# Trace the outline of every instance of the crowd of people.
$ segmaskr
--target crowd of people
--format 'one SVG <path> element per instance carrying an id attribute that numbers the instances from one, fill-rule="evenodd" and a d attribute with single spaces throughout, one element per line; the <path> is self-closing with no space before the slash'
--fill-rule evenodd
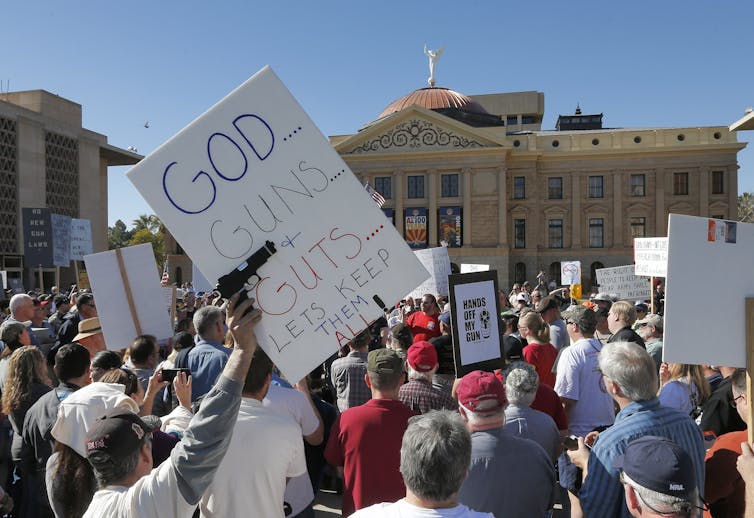
<path id="1" fill-rule="evenodd" d="M 302 380 L 285 380 L 257 342 L 253 331 L 262 317 L 253 300 L 221 300 L 217 294 L 180 290 L 174 337 L 163 342 L 150 335 L 135 336 L 131 344 L 107 344 L 100 324 L 94 294 L 87 291 L 13 294 L 2 307 L 0 366 L 0 515 L 23 517 L 207 516 L 312 517 L 314 497 L 323 486 L 341 493 L 343 517 L 550 517 L 556 507 L 563 516 L 596 518 L 629 516 L 714 517 L 754 516 L 754 452 L 747 440 L 748 407 L 745 370 L 732 367 L 667 363 L 662 360 L 664 321 L 661 307 L 596 292 L 581 301 L 539 276 L 533 287 L 528 281 L 500 294 L 500 362 L 496 371 L 471 371 L 457 377 L 450 302 L 442 293 L 403 300 Z"/>

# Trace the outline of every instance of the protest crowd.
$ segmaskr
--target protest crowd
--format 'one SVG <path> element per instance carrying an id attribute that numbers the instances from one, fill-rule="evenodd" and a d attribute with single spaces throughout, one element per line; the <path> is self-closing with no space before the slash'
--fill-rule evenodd
<path id="1" fill-rule="evenodd" d="M 215 293 L 195 292 L 189 284 L 178 290 L 174 337 L 165 341 L 144 334 L 127 344 L 107 344 L 99 321 L 95 293 L 74 288 L 68 293 L 6 293 L 0 327 L 0 389 L 2 396 L 0 447 L 0 515 L 37 518 L 199 516 L 314 517 L 314 497 L 323 488 L 342 495 L 342 516 L 367 517 L 655 517 L 754 517 L 754 453 L 747 443 L 746 373 L 742 368 L 663 363 L 662 283 L 651 301 L 621 300 L 599 291 L 579 300 L 541 275 L 535 283 L 524 282 L 499 293 L 501 359 L 497 369 L 456 375 L 453 321 L 447 293 L 403 299 L 302 380 L 285 380 L 256 341 L 254 329 L 263 317 L 254 300 L 222 299 Z"/>

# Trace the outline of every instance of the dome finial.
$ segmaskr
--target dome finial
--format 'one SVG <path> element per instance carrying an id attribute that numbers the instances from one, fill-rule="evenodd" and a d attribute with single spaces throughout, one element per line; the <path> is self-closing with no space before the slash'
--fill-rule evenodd
<path id="1" fill-rule="evenodd" d="M 575 111 L 575 115 L 581 115 L 582 113 L 580 106 L 580 105 L 577 101 L 577 106 Z"/>
<path id="2" fill-rule="evenodd" d="M 428 49 L 425 43 L 424 49 L 424 53 L 429 59 L 429 63 L 430 75 L 428 79 L 428 83 L 430 87 L 434 88 L 435 84 L 434 71 L 436 62 L 438 61 L 442 54 L 445 48 L 440 48 L 439 50 L 435 51 Z"/>

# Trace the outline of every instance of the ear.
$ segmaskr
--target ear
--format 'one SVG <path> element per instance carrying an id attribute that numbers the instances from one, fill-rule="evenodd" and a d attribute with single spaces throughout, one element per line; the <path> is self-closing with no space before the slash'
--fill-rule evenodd
<path id="1" fill-rule="evenodd" d="M 366 375 L 364 376 L 366 384 L 369 389 L 371 389 L 371 382 L 368 374 L 364 374 Z"/>
<path id="2" fill-rule="evenodd" d="M 638 510 L 640 506 L 639 505 L 638 499 L 633 487 L 629 484 L 625 484 L 625 495 L 626 505 L 629 510 L 635 509 Z"/>

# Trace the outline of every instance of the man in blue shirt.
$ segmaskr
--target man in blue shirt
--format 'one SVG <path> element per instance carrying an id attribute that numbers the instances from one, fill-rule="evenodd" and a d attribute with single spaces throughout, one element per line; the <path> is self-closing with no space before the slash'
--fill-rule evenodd
<path id="1" fill-rule="evenodd" d="M 633 343 L 623 342 L 614 342 L 605 345 L 599 356 L 599 367 L 602 374 L 606 390 L 620 408 L 613 425 L 598 436 L 590 453 L 585 445 L 583 437 L 578 439 L 579 449 L 568 452 L 572 462 L 583 469 L 583 484 L 578 496 L 585 516 L 592 518 L 607 517 L 631 517 L 626 505 L 624 494 L 615 460 L 624 453 L 628 444 L 638 438 L 649 435 L 661 436 L 670 439 L 683 449 L 691 458 L 699 491 L 703 495 L 705 451 L 701 431 L 690 417 L 674 409 L 661 406 L 656 396 L 658 388 L 658 377 L 654 362 L 645 349 Z M 588 437 L 587 442 L 592 442 L 594 438 Z"/>
<path id="2" fill-rule="evenodd" d="M 215 306 L 204 306 L 194 313 L 193 322 L 199 341 L 188 354 L 187 362 L 190 369 L 193 381 L 192 394 L 192 401 L 196 401 L 210 390 L 223 370 L 232 350 L 223 346 L 225 335 L 224 315 L 222 310 Z"/>

